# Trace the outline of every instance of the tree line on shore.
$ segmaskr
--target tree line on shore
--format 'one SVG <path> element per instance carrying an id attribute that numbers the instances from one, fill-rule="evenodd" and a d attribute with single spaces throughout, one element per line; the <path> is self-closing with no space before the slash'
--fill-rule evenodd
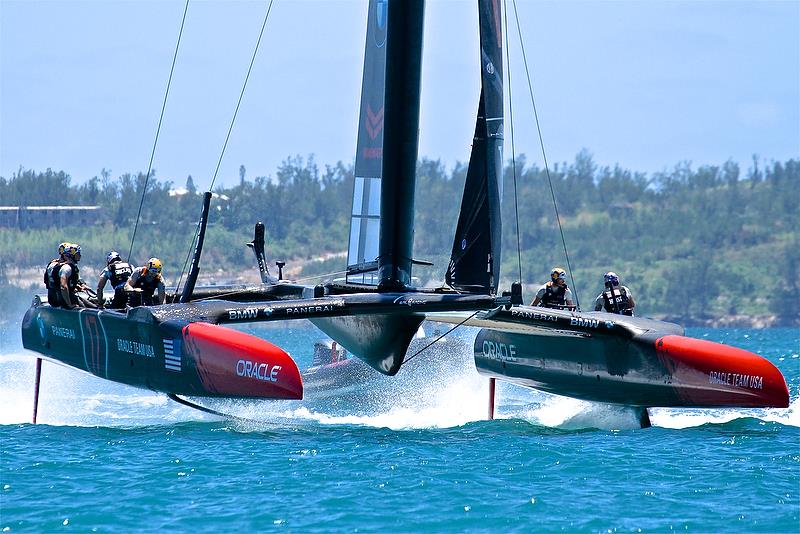
<path id="1" fill-rule="evenodd" d="M 556 164 L 548 171 L 519 157 L 506 165 L 504 177 L 502 287 L 522 276 L 528 301 L 538 285 L 546 281 L 553 266 L 571 267 L 576 292 L 583 309 L 590 309 L 607 270 L 616 271 L 636 296 L 639 314 L 694 324 L 735 322 L 736 316 L 776 317 L 772 324 L 797 324 L 800 318 L 800 160 L 762 163 L 756 158 L 744 174 L 735 162 L 693 168 L 688 162 L 650 175 L 616 167 L 599 167 L 584 150 L 571 163 Z M 7 206 L 62 205 L 98 205 L 104 212 L 96 225 L 43 230 L 0 229 L 0 265 L 43 266 L 52 257 L 58 241 L 69 240 L 82 243 L 84 262 L 101 265 L 108 250 L 114 247 L 127 256 L 145 182 L 147 186 L 131 258 L 140 261 L 155 255 L 165 260 L 165 270 L 176 282 L 188 256 L 200 211 L 199 190 L 191 176 L 179 183 L 129 173 L 113 178 L 109 171 L 75 186 L 67 172 L 21 170 L 8 178 L 0 178 L 0 204 Z M 320 167 L 312 159 L 290 158 L 271 176 L 248 180 L 243 166 L 235 185 L 216 187 L 202 267 L 224 278 L 255 267 L 253 256 L 244 244 L 252 239 L 253 224 L 260 220 L 267 226 L 268 256 L 290 262 L 347 250 L 353 179 L 353 167 L 342 164 Z M 435 267 L 414 268 L 422 284 L 440 284 L 449 258 L 466 172 L 465 163 L 449 170 L 437 160 L 421 160 L 417 169 L 414 258 L 434 261 Z M 308 264 L 301 276 L 342 271 L 345 261 L 340 258 Z M 556 220 L 550 184 L 557 202 L 561 228 Z M 561 232 L 570 258 L 567 264 Z"/>

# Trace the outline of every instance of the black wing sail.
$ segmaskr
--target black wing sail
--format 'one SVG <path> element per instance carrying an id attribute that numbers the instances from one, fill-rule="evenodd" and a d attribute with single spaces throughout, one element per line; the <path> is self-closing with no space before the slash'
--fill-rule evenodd
<path id="1" fill-rule="evenodd" d="M 498 0 L 480 0 L 479 7 L 481 53 L 481 73 L 482 85 L 472 149 L 457 227 L 450 261 L 446 274 L 446 284 L 458 290 L 472 293 L 495 294 L 497 290 L 501 255 L 501 222 L 500 203 L 502 196 L 503 134 L 503 97 L 502 30 L 500 20 L 500 6 Z"/>
<path id="2" fill-rule="evenodd" d="M 403 296 L 410 289 L 413 237 L 415 176 L 418 142 L 424 11 L 424 0 L 371 0 L 362 97 L 362 127 L 359 134 L 359 155 L 376 155 L 382 158 L 364 158 L 356 161 L 356 181 L 348 265 L 349 292 L 354 284 L 375 284 L 378 292 L 395 293 L 391 300 L 394 304 L 392 311 L 363 317 L 347 317 L 313 318 L 312 322 L 352 353 L 380 372 L 393 376 L 400 369 L 410 342 L 424 318 L 424 314 L 410 314 L 400 311 L 409 301 Z M 384 109 L 383 114 L 365 114 L 365 103 L 373 102 Z M 381 60 L 381 75 L 367 76 L 371 62 Z M 379 31 L 385 31 L 385 44 L 372 36 L 384 36 Z M 371 121 L 372 130 L 364 127 L 364 120 Z M 362 286 L 356 288 L 359 292 L 368 290 Z M 374 145 L 370 131 L 375 134 Z M 359 184 L 364 184 L 364 190 L 359 189 Z M 362 205 L 365 209 L 357 212 Z"/>

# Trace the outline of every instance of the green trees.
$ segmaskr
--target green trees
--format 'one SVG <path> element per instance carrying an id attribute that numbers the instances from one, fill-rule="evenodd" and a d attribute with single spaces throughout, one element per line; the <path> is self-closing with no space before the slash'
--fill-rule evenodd
<path id="1" fill-rule="evenodd" d="M 757 159 L 745 173 L 734 162 L 694 169 L 688 162 L 649 176 L 619 167 L 598 167 L 587 150 L 580 152 L 574 162 L 554 164 L 550 172 L 580 301 L 586 309 L 602 287 L 602 273 L 614 269 L 636 295 L 639 313 L 691 322 L 724 316 L 775 315 L 784 323 L 798 323 L 800 308 L 800 160 L 765 163 Z M 221 268 L 226 275 L 252 268 L 253 258 L 243 244 L 252 239 L 253 224 L 260 220 L 266 224 L 268 256 L 291 260 L 344 252 L 347 248 L 353 179 L 352 167 L 341 164 L 320 168 L 313 159 L 289 158 L 273 176 L 248 179 L 243 165 L 234 186 L 216 188 L 205 251 L 206 268 Z M 127 252 L 145 178 L 143 174 L 112 176 L 109 170 L 81 185 L 72 185 L 68 173 L 49 170 L 42 172 L 21 169 L 9 179 L 0 178 L 0 204 L 8 206 L 67 204 L 103 206 L 106 219 L 94 227 L 25 232 L 0 228 L 0 265 L 40 266 L 53 256 L 53 247 L 62 239 L 82 240 L 85 263 L 99 263 L 109 248 Z M 519 156 L 514 170 L 509 163 L 504 176 L 502 287 L 519 277 L 514 189 L 516 184 L 522 276 L 527 292 L 544 281 L 554 264 L 567 267 L 545 170 Z M 418 165 L 414 258 L 435 261 L 434 268 L 414 268 L 422 284 L 441 284 L 450 252 L 467 168 L 463 163 L 448 171 L 440 161 L 422 160 Z M 186 181 L 185 193 L 151 175 L 137 232 L 134 262 L 158 254 L 171 266 L 166 271 L 179 272 L 188 252 L 200 210 L 199 192 L 190 176 Z M 344 269 L 344 258 L 335 258 L 308 268 L 335 271 Z"/>

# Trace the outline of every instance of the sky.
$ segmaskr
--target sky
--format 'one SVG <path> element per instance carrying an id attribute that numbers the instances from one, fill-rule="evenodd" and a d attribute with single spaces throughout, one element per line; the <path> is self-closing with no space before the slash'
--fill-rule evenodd
<path id="1" fill-rule="evenodd" d="M 754 154 L 764 161 L 800 158 L 800 1 L 551 1 L 517 0 L 516 4 L 548 162 L 572 162 L 579 150 L 588 149 L 596 163 L 650 173 L 668 170 L 682 162 L 720 165 L 730 159 L 748 169 Z M 0 176 L 10 178 L 19 168 L 64 170 L 79 184 L 109 169 L 112 177 L 147 170 L 185 4 L 183 0 L 101 1 L 38 1 L 0 0 Z M 367 1 L 275 0 L 216 184 L 237 184 L 240 165 L 245 165 L 247 179 L 272 175 L 289 156 L 312 157 L 321 165 L 354 161 L 367 9 Z M 156 178 L 183 185 L 190 174 L 198 188 L 208 187 L 217 164 L 268 4 L 264 1 L 191 0 L 153 163 Z M 429 0 L 426 7 L 419 156 L 440 160 L 448 167 L 468 159 L 479 91 L 477 9 L 473 0 Z M 515 151 L 541 167 L 542 159 L 511 0 L 508 0 L 511 86 Z M 511 155 L 511 127 L 507 113 L 505 155 Z"/>

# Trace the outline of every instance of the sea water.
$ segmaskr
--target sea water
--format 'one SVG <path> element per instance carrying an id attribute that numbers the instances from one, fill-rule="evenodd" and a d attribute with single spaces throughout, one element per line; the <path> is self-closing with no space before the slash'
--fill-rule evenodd
<path id="1" fill-rule="evenodd" d="M 195 411 L 155 393 L 117 385 L 45 361 L 43 368 L 38 425 L 31 425 L 34 356 L 7 337 L 0 346 L 0 532 L 152 532 L 170 530 L 210 532 L 281 530 L 292 532 L 366 531 L 448 532 L 800 532 L 800 332 L 796 329 L 743 330 L 689 329 L 687 335 L 742 347 L 770 359 L 786 377 L 792 402 L 788 409 L 651 409 L 652 428 L 640 430 L 630 413 L 612 406 L 582 402 L 507 385 L 498 386 L 498 419 L 486 421 L 488 382 L 470 367 L 470 329 L 455 333 L 465 340 L 462 366 L 412 385 L 412 403 L 388 395 L 366 409 L 343 401 L 219 402 L 212 407 L 240 418 L 226 419 Z M 323 336 L 314 328 L 258 329 L 257 333 L 288 349 L 302 369 L 310 364 L 313 342 Z"/>

